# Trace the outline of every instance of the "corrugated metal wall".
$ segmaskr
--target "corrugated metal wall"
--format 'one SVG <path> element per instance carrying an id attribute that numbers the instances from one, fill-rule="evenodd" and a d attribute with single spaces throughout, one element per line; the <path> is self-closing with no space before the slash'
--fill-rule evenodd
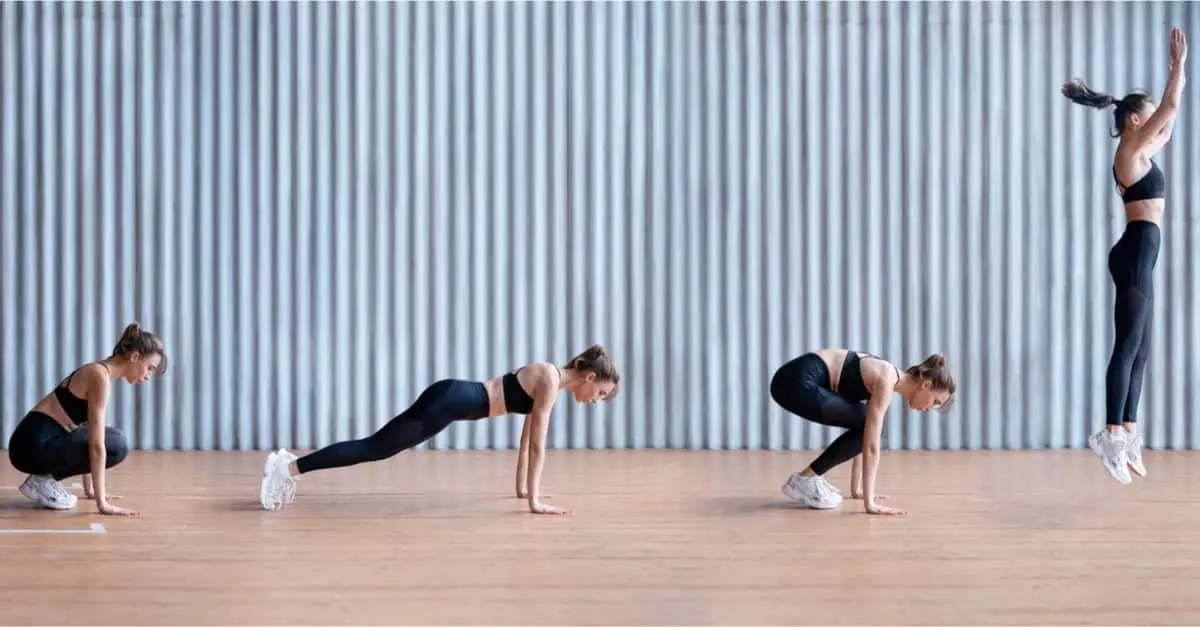
<path id="1" fill-rule="evenodd" d="M 141 448 L 309 447 L 371 432 L 439 377 L 485 378 L 533 359 L 564 360 L 593 341 L 608 344 L 624 370 L 623 392 L 610 407 L 579 408 L 564 395 L 551 431 L 554 447 L 812 447 L 830 434 L 784 414 L 769 401 L 767 384 L 775 366 L 812 347 L 848 344 L 906 363 L 942 349 L 960 373 L 960 406 L 946 417 L 893 410 L 886 429 L 887 447 L 1077 447 L 1103 420 L 1103 378 L 1111 332 L 1106 253 L 1122 224 L 1109 176 L 1109 115 L 1071 105 L 1057 92 L 1064 79 L 1080 74 L 1102 89 L 1148 88 L 1158 96 L 1166 80 L 1169 25 L 1199 30 L 1195 5 L 1163 3 L 662 3 L 3 4 L 0 8 L 0 270 L 0 418 L 5 436 L 42 393 L 80 362 L 105 355 L 133 318 L 165 336 L 173 366 L 168 376 L 135 390 L 119 385 L 111 412 Z M 1187 402 L 1200 374 L 1194 170 L 1200 154 L 1194 86 L 1162 164 L 1171 187 L 1143 419 L 1151 446 L 1194 447 L 1200 442 L 1200 417 Z M 520 423 L 508 418 L 448 430 L 434 447 L 511 447 Z"/>

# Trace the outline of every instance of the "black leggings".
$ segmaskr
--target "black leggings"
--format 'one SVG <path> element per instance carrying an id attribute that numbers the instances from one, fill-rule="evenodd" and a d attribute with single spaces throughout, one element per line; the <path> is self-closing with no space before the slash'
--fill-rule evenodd
<path id="1" fill-rule="evenodd" d="M 1108 266 L 1115 288 L 1114 319 L 1115 339 L 1106 375 L 1106 421 L 1109 426 L 1135 422 L 1151 340 L 1153 288 L 1152 275 L 1157 259 L 1161 242 L 1161 231 L 1154 223 L 1143 221 L 1129 222 L 1123 234 L 1109 252 Z"/>
<path id="2" fill-rule="evenodd" d="M 27 414 L 11 435 L 8 445 L 10 462 L 18 471 L 32 475 L 49 475 L 58 480 L 91 472 L 89 439 L 86 424 L 68 432 L 49 415 L 35 411 Z M 128 455 L 129 449 L 125 435 L 118 429 L 110 426 L 105 428 L 106 468 L 111 468 L 122 462 Z"/>
<path id="3" fill-rule="evenodd" d="M 847 431 L 834 440 L 810 466 L 813 472 L 820 477 L 833 468 L 852 459 L 862 452 L 866 422 L 866 402 L 849 401 L 832 391 L 830 373 L 824 361 L 815 354 L 809 353 L 793 360 L 782 366 L 775 374 L 771 382 L 770 393 L 775 402 L 788 411 L 815 423 L 847 429 Z"/>
<path id="4" fill-rule="evenodd" d="M 365 438 L 335 443 L 298 459 L 297 468 L 301 474 L 316 470 L 347 466 L 385 459 L 434 437 L 456 420 L 474 420 L 487 417 L 490 403 L 485 386 L 481 382 L 446 379 L 434 383 L 425 389 L 408 409 L 396 416 L 373 434 Z"/>

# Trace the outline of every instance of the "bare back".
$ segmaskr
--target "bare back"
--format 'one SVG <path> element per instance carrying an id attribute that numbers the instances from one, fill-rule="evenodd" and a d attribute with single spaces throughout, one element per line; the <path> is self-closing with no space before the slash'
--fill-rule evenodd
<path id="1" fill-rule="evenodd" d="M 68 431 L 73 431 L 76 427 L 58 398 L 59 388 L 65 388 L 66 392 L 80 400 L 87 401 L 90 391 L 99 380 L 107 380 L 107 372 L 101 363 L 91 363 L 80 367 L 67 377 L 57 383 L 53 389 L 38 401 L 32 410 L 48 415 Z"/>
<path id="2" fill-rule="evenodd" d="M 1127 146 L 1124 138 L 1120 143 L 1114 156 L 1113 166 L 1118 191 L 1123 198 L 1129 187 L 1136 185 L 1152 173 L 1154 166 L 1149 155 L 1135 147 Z M 1127 222 L 1145 221 L 1160 225 L 1165 209 L 1165 198 L 1150 198 L 1123 203 Z"/>
<path id="3" fill-rule="evenodd" d="M 857 352 L 856 354 L 860 357 L 859 364 L 860 373 L 864 382 L 868 387 L 872 387 L 881 380 L 889 376 L 898 370 L 889 362 L 879 357 L 865 353 Z M 825 362 L 830 374 L 830 385 L 833 392 L 838 392 L 842 372 L 849 350 L 837 348 L 824 348 L 814 352 Z"/>
<path id="4" fill-rule="evenodd" d="M 515 399 L 511 396 L 523 392 L 532 402 L 537 400 L 541 390 L 550 390 L 557 391 L 560 383 L 560 372 L 557 366 L 549 362 L 538 362 L 521 367 L 513 372 L 520 387 L 519 391 L 510 386 L 506 396 L 504 381 L 505 375 L 494 377 L 483 382 L 488 394 L 489 404 L 489 416 L 500 416 L 511 412 L 510 404 L 518 404 L 523 399 Z"/>

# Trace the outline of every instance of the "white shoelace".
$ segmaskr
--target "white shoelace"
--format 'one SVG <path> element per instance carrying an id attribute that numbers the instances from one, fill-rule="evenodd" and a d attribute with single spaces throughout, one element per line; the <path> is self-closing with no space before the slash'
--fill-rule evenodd
<path id="1" fill-rule="evenodd" d="M 59 481 L 49 478 L 47 481 L 49 488 L 54 495 L 55 499 L 64 502 L 70 502 L 73 496 Z"/>
<path id="2" fill-rule="evenodd" d="M 293 477 L 290 476 L 286 464 L 281 463 L 278 469 L 279 480 L 280 484 L 280 491 L 279 499 L 282 504 L 291 504 L 294 500 L 296 489 L 296 483 Z"/>
<path id="3" fill-rule="evenodd" d="M 1129 443 L 1123 438 L 1109 437 L 1108 447 L 1110 456 L 1115 463 L 1120 463 L 1128 460 L 1127 451 Z"/>
<path id="4" fill-rule="evenodd" d="M 1140 436 L 1128 436 L 1126 442 L 1126 453 L 1130 459 L 1138 459 L 1141 455 L 1141 437 Z"/>
<path id="5" fill-rule="evenodd" d="M 832 488 L 823 477 L 815 477 L 817 478 L 810 483 L 814 486 L 817 496 L 822 499 L 833 500 L 834 496 Z"/>
<path id="6" fill-rule="evenodd" d="M 74 496 L 65 489 L 61 483 L 49 476 L 37 476 L 35 488 L 38 495 L 48 504 L 68 506 L 73 502 Z"/>

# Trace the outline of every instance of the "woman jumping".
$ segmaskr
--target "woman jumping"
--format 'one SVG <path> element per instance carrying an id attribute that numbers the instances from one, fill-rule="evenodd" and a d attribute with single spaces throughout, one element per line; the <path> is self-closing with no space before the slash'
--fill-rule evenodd
<path id="1" fill-rule="evenodd" d="M 540 502 L 540 481 L 544 458 L 545 442 L 551 412 L 560 390 L 569 389 L 577 402 L 593 403 L 614 398 L 620 376 L 614 363 L 602 345 L 593 345 L 561 367 L 547 362 L 534 363 L 486 382 L 445 379 L 428 386 L 408 409 L 395 417 L 369 437 L 333 444 L 300 458 L 283 449 L 270 454 L 266 462 L 260 490 L 260 499 L 263 509 L 274 509 L 293 502 L 296 482 L 300 475 L 323 469 L 348 466 L 386 459 L 432 438 L 457 420 L 476 420 L 513 413 L 527 415 L 522 431 L 517 468 L 517 497 L 527 499 L 531 512 L 541 514 L 565 514 L 570 512 Z"/>
<path id="2" fill-rule="evenodd" d="M 773 376 L 770 387 L 771 397 L 784 409 L 815 423 L 848 429 L 803 471 L 792 475 L 782 489 L 785 495 L 811 508 L 831 509 L 842 501 L 840 493 L 823 477 L 829 470 L 853 458 L 851 485 L 852 498 L 863 498 L 866 512 L 872 514 L 904 514 L 899 510 L 876 504 L 875 480 L 878 467 L 882 426 L 893 393 L 899 393 L 916 411 L 927 411 L 935 407 L 948 408 L 956 391 L 956 383 L 943 354 L 935 354 L 902 371 L 880 357 L 843 349 L 828 348 L 805 354 L 783 365 Z M 865 481 L 858 456 L 859 452 L 866 467 Z"/>
<path id="3" fill-rule="evenodd" d="M 1170 141 L 1185 81 L 1184 69 L 1187 53 L 1186 37 L 1179 28 L 1172 31 L 1169 47 L 1171 67 L 1161 103 L 1157 108 L 1146 93 L 1133 92 L 1116 101 L 1112 95 L 1094 91 L 1078 78 L 1064 85 L 1062 93 L 1075 103 L 1101 109 L 1115 106 L 1113 137 L 1120 137 L 1113 161 L 1112 172 L 1116 188 L 1124 203 L 1126 218 L 1125 231 L 1109 252 L 1108 269 L 1115 288 L 1114 318 L 1115 338 L 1106 374 L 1106 429 L 1089 436 L 1089 446 L 1100 459 L 1106 471 L 1121 484 L 1131 483 L 1130 469 L 1142 477 L 1146 475 L 1142 454 L 1142 440 L 1136 429 L 1137 413 L 1151 341 L 1153 274 L 1161 243 L 1160 225 L 1165 206 L 1166 176 L 1152 158 Z"/>
<path id="4" fill-rule="evenodd" d="M 167 369 L 163 342 L 153 333 L 142 330 L 135 321 L 126 328 L 109 358 L 82 366 L 73 372 L 35 405 L 16 427 L 8 443 L 10 460 L 14 468 L 29 475 L 20 488 L 21 493 L 46 508 L 62 510 L 75 508 L 78 499 L 59 483 L 63 479 L 82 474 L 85 498 L 95 498 L 99 513 L 111 515 L 134 515 L 138 512 L 111 505 L 108 500 L 120 498 L 106 491 L 105 471 L 122 462 L 129 453 L 125 434 L 114 427 L 105 425 L 107 404 L 112 380 L 123 379 L 131 384 L 142 383 Z"/>

